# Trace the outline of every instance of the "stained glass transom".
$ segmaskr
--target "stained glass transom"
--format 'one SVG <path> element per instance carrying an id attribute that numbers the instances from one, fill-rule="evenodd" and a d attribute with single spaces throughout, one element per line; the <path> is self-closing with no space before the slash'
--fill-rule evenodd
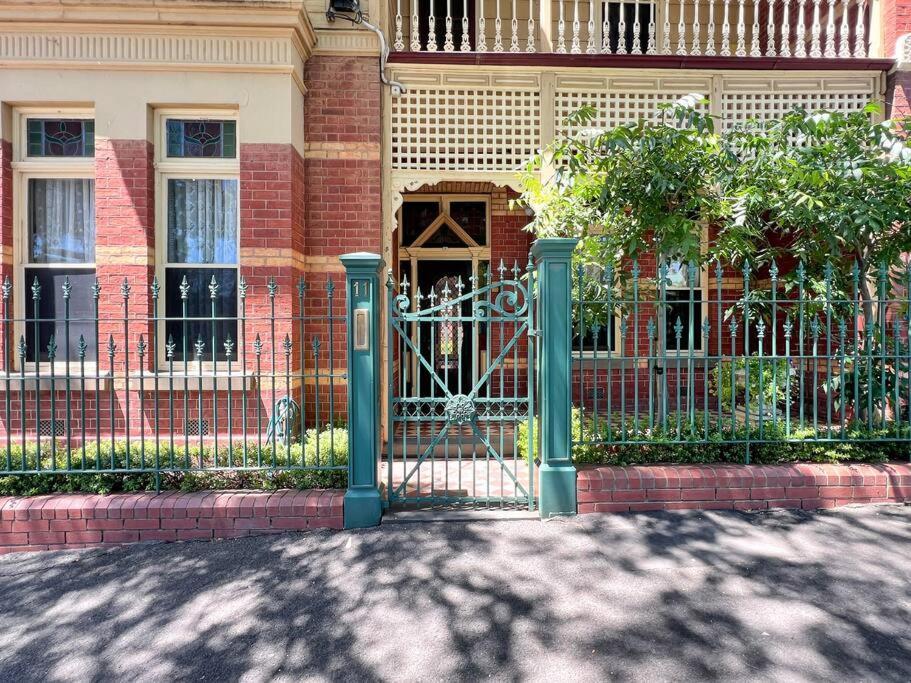
<path id="1" fill-rule="evenodd" d="M 167 156 L 173 158 L 236 158 L 236 122 L 232 120 L 208 120 L 168 119 L 166 124 L 167 138 Z"/>
<path id="2" fill-rule="evenodd" d="M 36 118 L 27 120 L 27 151 L 29 157 L 89 157 L 94 156 L 94 121 L 83 119 L 41 119 Z"/>

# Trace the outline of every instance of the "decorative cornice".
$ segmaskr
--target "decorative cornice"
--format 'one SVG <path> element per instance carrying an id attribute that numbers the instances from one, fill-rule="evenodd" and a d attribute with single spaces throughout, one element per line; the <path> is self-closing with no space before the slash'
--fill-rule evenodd
<path id="1" fill-rule="evenodd" d="M 379 56 L 379 47 L 375 34 L 363 29 L 318 29 L 316 31 L 318 38 L 315 53 L 320 55 Z"/>
<path id="2" fill-rule="evenodd" d="M 11 65 L 27 62 L 30 66 L 159 68 L 176 65 L 184 68 L 270 70 L 293 71 L 302 80 L 303 64 L 314 50 L 316 35 L 302 4 L 293 0 L 256 0 L 244 2 L 168 0 L 137 0 L 124 4 L 96 1 L 63 4 L 60 0 L 42 0 L 21 4 L 15 1 L 0 8 L 0 63 Z"/>

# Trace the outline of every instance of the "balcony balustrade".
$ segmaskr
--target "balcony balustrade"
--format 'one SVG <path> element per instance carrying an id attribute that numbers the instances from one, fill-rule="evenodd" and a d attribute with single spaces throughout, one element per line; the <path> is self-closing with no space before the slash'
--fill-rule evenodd
<path id="1" fill-rule="evenodd" d="M 620 2 L 599 0 L 553 0 L 547 3 L 533 0 L 393 0 L 393 52 L 449 53 L 544 53 L 578 55 L 643 55 L 817 59 L 863 59 L 871 57 L 870 3 L 866 0 L 638 0 Z"/>

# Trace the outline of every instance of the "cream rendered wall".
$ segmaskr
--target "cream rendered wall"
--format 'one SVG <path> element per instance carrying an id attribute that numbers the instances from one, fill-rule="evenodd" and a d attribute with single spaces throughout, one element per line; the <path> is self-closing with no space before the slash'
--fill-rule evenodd
<path id="1" fill-rule="evenodd" d="M 287 73 L 265 73 L 139 70 L 127 69 L 17 68 L 8 66 L 0 70 L 0 96 L 6 106 L 88 106 L 95 109 L 96 136 L 117 139 L 152 139 L 152 128 L 149 124 L 149 114 L 154 108 L 168 106 L 207 108 L 227 107 L 239 109 L 238 139 L 242 143 L 292 143 L 300 154 L 304 154 L 303 93 Z"/>

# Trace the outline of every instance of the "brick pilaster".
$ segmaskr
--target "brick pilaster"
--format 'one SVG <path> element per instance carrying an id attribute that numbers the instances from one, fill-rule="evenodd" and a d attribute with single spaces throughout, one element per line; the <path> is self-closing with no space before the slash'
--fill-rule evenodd
<path id="1" fill-rule="evenodd" d="M 898 38 L 905 34 L 911 33 L 911 0 L 886 0 L 882 8 L 884 32 L 884 53 L 886 57 L 895 57 Z M 886 115 L 892 118 L 911 115 L 911 72 L 906 64 L 903 70 L 895 71 L 889 75 L 886 88 Z"/>
<path id="2" fill-rule="evenodd" d="M 321 341 L 320 372 L 328 372 L 330 360 L 326 350 L 330 343 L 334 348 L 331 364 L 339 373 L 345 368 L 346 328 L 341 319 L 329 325 L 325 319 L 330 315 L 343 317 L 345 309 L 344 279 L 338 255 L 357 251 L 382 252 L 382 192 L 380 150 L 382 136 L 381 95 L 377 59 L 369 57 L 316 56 L 307 61 L 305 76 L 308 91 L 305 101 L 305 154 L 307 243 L 305 249 L 308 288 L 304 311 L 310 319 L 306 329 L 308 363 L 314 363 L 312 342 L 315 337 Z M 322 379 L 318 393 L 314 383 L 308 389 L 308 401 L 312 407 L 317 393 L 320 397 L 320 412 L 323 422 L 328 418 L 329 397 L 333 395 L 336 417 L 344 412 L 344 384 L 336 381 L 331 390 L 328 381 Z M 327 288 L 330 279 L 336 287 L 330 298 Z"/>
<path id="3" fill-rule="evenodd" d="M 153 273 L 154 251 L 154 211 L 153 148 L 146 140 L 116 140 L 98 137 L 95 148 L 96 273 L 101 286 L 99 340 L 101 348 L 99 361 L 104 369 L 109 365 L 105 347 L 111 335 L 118 349 L 114 367 L 123 370 L 125 354 L 130 353 L 130 370 L 139 370 L 136 347 L 141 333 L 150 344 L 151 325 L 141 322 L 152 315 L 149 290 Z M 130 325 L 129 338 L 125 337 L 123 322 L 124 302 L 121 289 L 125 279 L 130 285 L 129 308 Z"/>
<path id="4" fill-rule="evenodd" d="M 295 375 L 300 349 L 299 325 L 292 318 L 298 314 L 298 282 L 301 275 L 300 265 L 304 242 L 303 213 L 301 202 L 303 176 L 301 155 L 289 144 L 242 144 L 240 151 L 241 172 L 240 193 L 240 256 L 241 274 L 248 286 L 246 301 L 246 332 L 248 367 L 255 362 L 253 343 L 258 333 L 262 343 L 261 367 L 263 374 L 272 374 L 273 351 L 275 362 L 275 374 L 283 376 L 286 369 L 283 341 L 287 334 L 292 341 L 291 375 Z M 274 282 L 274 326 L 271 320 L 273 302 L 269 289 L 270 282 Z"/>

